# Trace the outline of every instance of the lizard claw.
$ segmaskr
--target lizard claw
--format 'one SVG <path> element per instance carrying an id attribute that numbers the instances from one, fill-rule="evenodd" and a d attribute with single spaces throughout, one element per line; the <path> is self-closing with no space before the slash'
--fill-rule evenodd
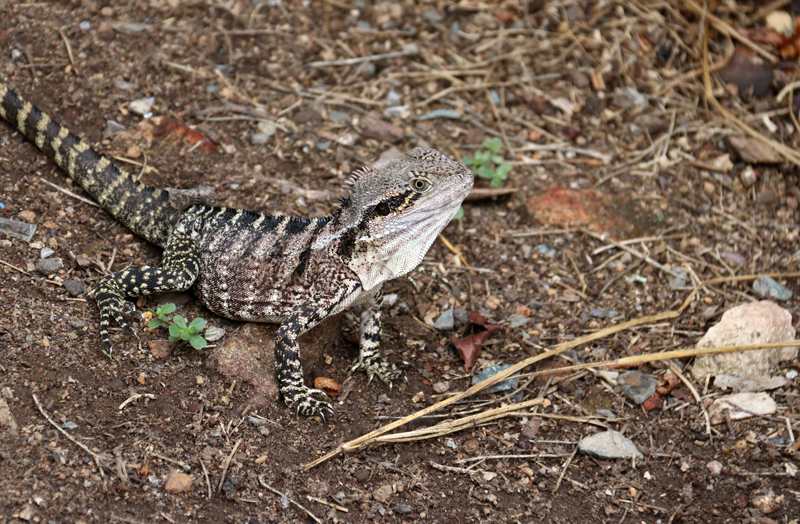
<path id="1" fill-rule="evenodd" d="M 136 317 L 141 323 L 145 320 L 143 314 L 135 308 L 133 304 L 124 298 L 111 279 L 107 277 L 99 282 L 91 291 L 90 295 L 96 299 L 100 312 L 101 338 L 104 344 L 104 354 L 110 356 L 113 350 L 108 329 L 112 320 L 134 337 L 138 339 L 138 333 L 125 319 L 125 317 Z"/>
<path id="2" fill-rule="evenodd" d="M 315 399 L 312 395 L 328 396 L 323 391 L 316 389 L 310 389 L 303 385 L 300 389 L 291 391 L 290 393 L 284 393 L 285 401 L 290 408 L 295 408 L 296 415 L 302 415 L 307 417 L 318 416 L 326 423 L 329 418 L 331 419 L 335 418 L 335 414 L 333 410 L 332 405 L 328 402 Z"/>

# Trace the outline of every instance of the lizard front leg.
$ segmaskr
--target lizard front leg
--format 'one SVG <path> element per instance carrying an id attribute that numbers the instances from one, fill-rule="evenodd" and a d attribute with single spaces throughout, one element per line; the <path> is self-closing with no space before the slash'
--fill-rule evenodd
<path id="1" fill-rule="evenodd" d="M 360 327 L 360 346 L 359 359 L 353 370 L 363 368 L 370 380 L 376 376 L 384 382 L 389 384 L 400 376 L 401 372 L 395 365 L 387 362 L 383 359 L 379 352 L 381 337 L 381 311 L 382 293 L 380 289 L 362 311 Z"/>
<path id="2" fill-rule="evenodd" d="M 104 353 L 110 356 L 112 347 L 108 330 L 112 320 L 116 321 L 123 328 L 134 336 L 139 336 L 124 318 L 133 316 L 143 321 L 143 315 L 125 298 L 151 294 L 186 290 L 193 284 L 199 273 L 202 263 L 194 241 L 189 236 L 178 233 L 172 237 L 165 248 L 163 262 L 160 268 L 145 266 L 125 270 L 105 277 L 91 289 L 90 295 L 94 297 L 100 311 L 100 335 L 105 347 Z"/>
<path id="3" fill-rule="evenodd" d="M 326 396 L 323 391 L 309 388 L 305 385 L 297 340 L 304 333 L 314 327 L 327 317 L 348 297 L 358 290 L 361 282 L 345 268 L 335 268 L 322 275 L 319 285 L 314 286 L 309 299 L 296 308 L 280 326 L 276 335 L 275 356 L 275 363 L 280 392 L 288 406 L 304 416 L 319 416 L 324 420 L 335 415 L 329 402 L 317 400 L 311 395 Z"/>

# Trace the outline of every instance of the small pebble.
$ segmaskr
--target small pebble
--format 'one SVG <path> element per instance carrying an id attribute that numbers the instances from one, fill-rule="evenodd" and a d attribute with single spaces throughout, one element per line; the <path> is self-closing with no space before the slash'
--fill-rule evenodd
<path id="1" fill-rule="evenodd" d="M 595 318 L 601 318 L 599 319 L 605 318 L 607 317 L 607 313 L 602 309 L 597 308 L 599 309 L 594 309 L 589 312 L 590 315 Z"/>
<path id="2" fill-rule="evenodd" d="M 182 493 L 189 490 L 194 479 L 191 476 L 181 472 L 172 470 L 164 486 L 165 491 L 172 493 Z"/>
<path id="3" fill-rule="evenodd" d="M 438 319 L 434 323 L 433 327 L 441 331 L 450 331 L 454 329 L 454 314 L 453 309 L 448 309 L 440 315 Z"/>
<path id="4" fill-rule="evenodd" d="M 617 431 L 613 430 L 608 430 L 585 438 L 580 441 L 578 445 L 580 451 L 583 453 L 606 459 L 630 459 L 632 455 L 637 459 L 643 459 L 643 455 L 638 450 L 632 441 Z"/>
<path id="5" fill-rule="evenodd" d="M 73 296 L 77 296 L 86 293 L 86 288 L 80 281 L 76 280 L 68 279 L 70 280 L 65 280 L 63 284 L 66 290 Z"/>
<path id="6" fill-rule="evenodd" d="M 513 366 L 510 364 L 492 366 L 486 369 L 479 375 L 473 376 L 472 381 L 473 385 L 477 384 Z M 519 379 L 514 378 L 506 380 L 488 388 L 487 391 L 491 393 L 516 390 L 519 386 Z M 512 377 L 519 374 L 517 371 Z"/>
<path id="7" fill-rule="evenodd" d="M 45 259 L 56 252 L 52 249 L 47 247 L 43 247 L 41 251 L 40 256 L 41 259 Z"/>
<path id="8" fill-rule="evenodd" d="M 63 261 L 59 258 L 48 258 L 38 261 L 35 265 L 35 269 L 44 275 L 49 276 L 56 273 L 63 268 Z"/>
<path id="9" fill-rule="evenodd" d="M 753 289 L 758 296 L 764 298 L 771 298 L 780 301 L 785 301 L 790 299 L 793 295 L 792 291 L 779 283 L 771 277 L 763 276 L 755 280 L 753 284 Z"/>
<path id="10" fill-rule="evenodd" d="M 721 473 L 723 466 L 719 461 L 714 460 L 707 463 L 706 466 L 708 468 L 712 475 L 718 475 Z"/>
<path id="11" fill-rule="evenodd" d="M 392 508 L 392 511 L 397 514 L 406 514 L 411 513 L 412 509 L 410 505 L 404 504 L 398 504 Z"/>
<path id="12" fill-rule="evenodd" d="M 215 342 L 219 340 L 224 336 L 226 332 L 223 328 L 217 327 L 208 327 L 204 332 L 203 337 L 209 342 Z"/>
<path id="13" fill-rule="evenodd" d="M 448 391 L 450 387 L 450 385 L 449 381 L 439 381 L 439 382 L 434 383 L 433 388 L 436 393 L 440 394 L 444 393 Z"/>
<path id="14" fill-rule="evenodd" d="M 534 250 L 538 253 L 548 257 L 552 257 L 556 255 L 557 251 L 555 249 L 543 244 L 540 244 L 536 246 L 535 245 Z"/>
<path id="15" fill-rule="evenodd" d="M 655 378 L 644 375 L 636 371 L 630 371 L 618 377 L 617 382 L 623 394 L 637 405 L 643 403 L 655 393 L 658 382 Z"/>
<path id="16" fill-rule="evenodd" d="M 519 327 L 523 326 L 528 323 L 529 319 L 523 315 L 519 314 L 513 314 L 508 317 L 509 323 L 509 328 L 513 329 Z"/>

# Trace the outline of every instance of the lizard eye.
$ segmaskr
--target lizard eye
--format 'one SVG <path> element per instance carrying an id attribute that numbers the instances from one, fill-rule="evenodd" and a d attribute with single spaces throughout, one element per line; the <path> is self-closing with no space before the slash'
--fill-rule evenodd
<path id="1" fill-rule="evenodd" d="M 419 192 L 424 192 L 430 187 L 431 183 L 423 178 L 418 178 L 413 180 L 412 184 L 414 189 Z"/>
<path id="2" fill-rule="evenodd" d="M 378 215 L 382 216 L 386 216 L 390 214 L 391 211 L 388 205 L 384 201 L 376 206 L 375 211 Z"/>

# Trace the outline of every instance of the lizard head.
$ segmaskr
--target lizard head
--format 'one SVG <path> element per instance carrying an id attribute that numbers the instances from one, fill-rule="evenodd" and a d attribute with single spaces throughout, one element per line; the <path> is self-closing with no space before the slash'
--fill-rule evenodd
<path id="1" fill-rule="evenodd" d="M 435 149 L 419 147 L 380 167 L 363 169 L 355 172 L 348 182 L 349 192 L 341 207 L 340 222 L 349 233 L 348 237 L 353 240 L 353 248 L 348 257 L 348 265 L 358 273 L 364 289 L 370 289 L 389 279 L 406 274 L 418 265 L 438 235 L 455 215 L 464 199 L 472 189 L 474 180 L 472 171 L 462 163 L 454 161 Z"/>

